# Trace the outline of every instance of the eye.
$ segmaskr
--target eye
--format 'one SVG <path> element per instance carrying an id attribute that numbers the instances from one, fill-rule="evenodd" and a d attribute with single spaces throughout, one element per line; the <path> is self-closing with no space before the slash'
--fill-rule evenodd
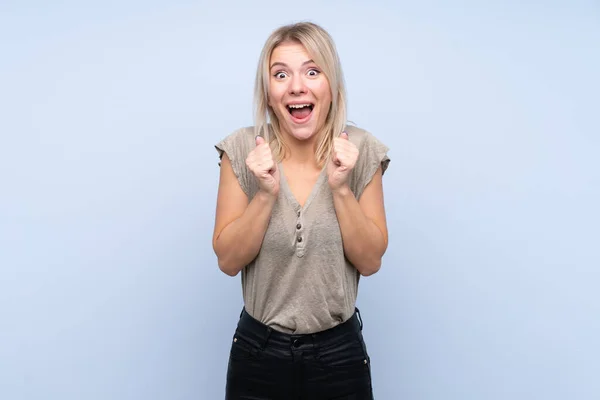
<path id="1" fill-rule="evenodd" d="M 279 71 L 281 72 L 276 72 L 274 75 L 274 77 L 278 79 L 282 79 L 286 77 L 287 75 L 286 76 L 285 72 Z"/>
<path id="2" fill-rule="evenodd" d="M 308 71 L 308 75 L 310 76 L 314 76 L 313 77 L 318 75 L 321 72 L 316 69 L 311 69 Z"/>

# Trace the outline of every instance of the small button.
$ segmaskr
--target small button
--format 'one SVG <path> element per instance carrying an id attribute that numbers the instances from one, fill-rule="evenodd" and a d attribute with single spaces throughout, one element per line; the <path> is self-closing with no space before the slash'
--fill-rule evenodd
<path id="1" fill-rule="evenodd" d="M 296 348 L 301 346 L 302 344 L 300 340 L 296 339 L 295 339 L 293 343 L 293 346 L 296 347 Z"/>
<path id="2" fill-rule="evenodd" d="M 299 242 L 303 242 L 301 241 L 303 240 L 301 236 L 297 238 L 298 243 Z"/>
<path id="3" fill-rule="evenodd" d="M 301 229 L 301 224 L 298 223 L 296 226 L 296 227 L 298 230 Z"/>
<path id="4" fill-rule="evenodd" d="M 232 341 L 237 342 L 237 338 L 233 338 L 235 339 Z"/>
<path id="5" fill-rule="evenodd" d="M 299 210 L 297 213 L 298 218 L 299 216 L 300 218 L 301 213 Z"/>

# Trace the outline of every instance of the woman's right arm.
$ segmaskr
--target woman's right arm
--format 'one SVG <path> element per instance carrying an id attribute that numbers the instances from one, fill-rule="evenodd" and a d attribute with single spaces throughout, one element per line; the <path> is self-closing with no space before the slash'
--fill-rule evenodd
<path id="1" fill-rule="evenodd" d="M 220 175 L 213 240 L 213 248 L 218 259 L 218 264 L 221 271 L 230 276 L 235 276 L 256 257 L 260 250 L 261 246 L 277 196 L 260 189 L 249 203 L 248 198 L 240 186 L 226 153 L 224 153 L 221 162 Z"/>

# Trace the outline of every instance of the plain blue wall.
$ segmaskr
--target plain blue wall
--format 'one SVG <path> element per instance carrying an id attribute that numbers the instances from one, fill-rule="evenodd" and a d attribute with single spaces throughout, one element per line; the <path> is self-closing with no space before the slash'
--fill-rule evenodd
<path id="1" fill-rule="evenodd" d="M 600 8 L 596 1 L 496 2 L 453 1 L 397 2 L 259 2 L 217 3 L 185 1 L 1 2 L 0 13 L 0 400 L 185 400 L 222 398 L 230 340 L 242 304 L 239 276 L 233 279 L 219 272 L 211 244 L 218 172 L 215 143 L 238 127 L 251 124 L 252 86 L 258 54 L 267 35 L 280 24 L 309 19 L 326 26 L 337 42 L 349 86 L 349 118 L 390 145 L 392 162 L 384 180 L 391 242 L 381 272 L 361 282 L 359 302 L 365 324 L 365 335 L 372 358 L 376 399 L 447 400 L 600 399 L 600 252 L 600 123 Z"/>

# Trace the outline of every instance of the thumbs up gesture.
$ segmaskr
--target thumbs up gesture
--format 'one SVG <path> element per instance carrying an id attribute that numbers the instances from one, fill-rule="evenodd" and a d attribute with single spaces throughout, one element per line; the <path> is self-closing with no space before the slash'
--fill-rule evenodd
<path id="1" fill-rule="evenodd" d="M 258 180 L 260 190 L 261 190 L 273 196 L 278 196 L 280 179 L 276 163 L 274 162 L 270 146 L 261 136 L 256 136 L 256 146 L 248 155 L 246 159 L 246 165 Z"/>
<path id="2" fill-rule="evenodd" d="M 351 172 L 355 165 L 358 158 L 359 152 L 357 147 L 353 143 L 349 141 L 348 136 L 346 132 L 342 132 L 342 134 L 334 139 L 332 152 L 328 166 L 327 165 L 328 182 L 332 192 L 346 185 Z"/>

